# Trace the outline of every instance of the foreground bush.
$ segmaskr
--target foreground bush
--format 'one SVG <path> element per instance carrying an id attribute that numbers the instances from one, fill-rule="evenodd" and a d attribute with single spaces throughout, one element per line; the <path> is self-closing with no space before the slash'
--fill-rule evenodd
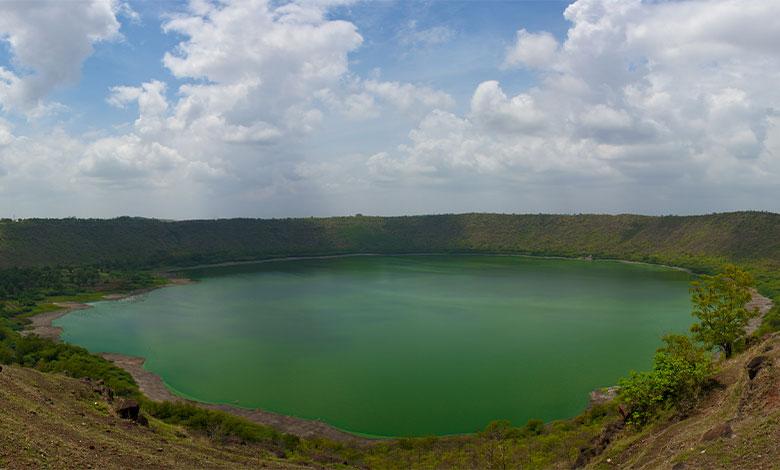
<path id="1" fill-rule="evenodd" d="M 683 411 L 690 406 L 699 396 L 713 371 L 712 362 L 705 347 L 697 346 L 688 337 L 680 335 L 668 335 L 662 339 L 667 345 L 659 349 L 654 357 L 654 366 L 652 371 L 639 373 L 632 371 L 631 376 L 620 380 L 620 392 L 617 400 L 626 408 L 628 422 L 641 426 L 661 411 L 676 405 Z"/>

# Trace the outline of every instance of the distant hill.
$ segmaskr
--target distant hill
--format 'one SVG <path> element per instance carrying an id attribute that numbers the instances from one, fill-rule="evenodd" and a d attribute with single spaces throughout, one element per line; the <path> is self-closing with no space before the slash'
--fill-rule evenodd
<path id="1" fill-rule="evenodd" d="M 736 212 L 697 216 L 581 215 L 529 215 L 473 214 L 394 217 L 373 217 L 365 216 L 299 219 L 228 219 L 169 222 L 152 219 L 122 217 L 113 219 L 29 219 L 14 222 L 8 219 L 0 221 L 0 267 L 54 264 L 81 264 L 182 265 L 233 260 L 247 260 L 289 255 L 359 252 L 397 253 L 416 252 L 458 252 L 511 253 L 576 257 L 588 256 L 680 265 L 708 272 L 727 262 L 774 269 L 780 268 L 780 214 L 761 212 Z"/>

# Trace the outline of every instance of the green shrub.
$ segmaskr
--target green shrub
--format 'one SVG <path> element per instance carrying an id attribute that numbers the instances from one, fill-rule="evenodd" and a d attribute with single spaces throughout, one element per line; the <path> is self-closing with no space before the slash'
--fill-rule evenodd
<path id="1" fill-rule="evenodd" d="M 205 432 L 210 437 L 219 437 L 231 435 L 239 437 L 248 442 L 275 442 L 282 440 L 285 446 L 294 445 L 296 449 L 298 444 L 293 444 L 293 438 L 284 438 L 275 430 L 223 412 L 205 409 L 189 403 L 155 402 L 143 398 L 141 402 L 144 409 L 153 416 L 167 423 L 182 425 Z"/>
<path id="2" fill-rule="evenodd" d="M 658 412 L 667 407 L 678 405 L 683 413 L 699 395 L 713 370 L 711 360 L 704 347 L 696 346 L 687 336 L 677 335 L 668 335 L 662 339 L 668 346 L 659 349 L 654 358 L 654 369 L 649 372 L 637 373 L 632 371 L 630 377 L 621 379 L 619 383 L 621 387 L 617 400 L 627 407 L 629 422 L 640 426 L 651 420 Z"/>

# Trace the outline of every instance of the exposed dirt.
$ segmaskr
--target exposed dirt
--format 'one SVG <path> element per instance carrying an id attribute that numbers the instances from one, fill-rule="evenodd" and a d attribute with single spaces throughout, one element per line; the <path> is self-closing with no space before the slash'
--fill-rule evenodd
<path id="1" fill-rule="evenodd" d="M 745 329 L 746 333 L 749 335 L 756 331 L 760 326 L 764 316 L 770 311 L 773 305 L 772 300 L 759 294 L 755 289 L 751 288 L 752 299 L 745 307 L 750 311 L 756 309 L 759 311 L 759 315 L 751 319 L 748 325 Z"/>
<path id="2" fill-rule="evenodd" d="M 300 468 L 302 467 L 271 454 L 267 450 L 255 445 L 220 443 L 152 419 L 147 427 L 118 418 L 112 409 L 109 399 L 84 382 L 60 375 L 44 374 L 31 369 L 3 366 L 0 376 L 0 469 L 42 468 L 69 469 L 122 469 L 267 468 Z"/>
<path id="3" fill-rule="evenodd" d="M 71 312 L 93 308 L 89 305 L 75 302 L 63 302 L 54 304 L 63 307 L 63 309 L 44 313 L 31 317 L 30 329 L 19 332 L 23 335 L 35 334 L 42 338 L 48 338 L 55 342 L 61 342 L 60 336 L 63 330 L 61 327 L 56 327 L 52 325 L 53 321 Z"/>

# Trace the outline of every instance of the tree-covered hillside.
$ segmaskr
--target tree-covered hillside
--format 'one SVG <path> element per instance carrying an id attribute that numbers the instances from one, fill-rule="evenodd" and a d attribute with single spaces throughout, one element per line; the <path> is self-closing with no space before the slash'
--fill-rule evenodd
<path id="1" fill-rule="evenodd" d="M 365 216 L 299 219 L 230 219 L 171 222 L 149 219 L 123 217 L 109 220 L 89 219 L 32 219 L 0 222 L 0 266 L 103 264 L 164 265 L 252 259 L 286 255 L 343 253 L 348 252 L 491 252 L 612 258 L 683 265 L 708 272 L 725 261 L 767 268 L 780 268 L 780 214 L 760 212 L 737 212 L 697 216 L 581 215 L 522 215 L 476 214 L 393 217 L 369 217 Z"/>

